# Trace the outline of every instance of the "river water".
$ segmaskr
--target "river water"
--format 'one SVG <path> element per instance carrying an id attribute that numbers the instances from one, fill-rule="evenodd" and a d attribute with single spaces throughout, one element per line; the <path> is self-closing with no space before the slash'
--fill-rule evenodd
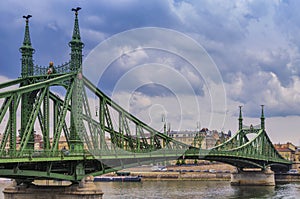
<path id="1" fill-rule="evenodd" d="M 120 182 L 100 182 L 96 184 L 101 187 L 104 193 L 103 198 L 106 199 L 127 199 L 131 198 L 144 199 L 183 199 L 197 198 L 222 199 L 236 199 L 240 198 L 245 199 L 255 198 L 294 199 L 300 198 L 300 183 L 279 184 L 274 187 L 258 186 L 259 187 L 247 186 L 242 187 L 236 186 L 231 186 L 228 181 L 144 181 L 140 182 L 128 182 L 124 183 Z M 9 182 L 0 182 L 0 199 L 4 198 L 2 191 L 5 187 L 9 185 Z"/>
<path id="2" fill-rule="evenodd" d="M 300 183 L 294 183 L 278 185 L 274 187 L 259 186 L 255 187 L 251 186 L 244 187 L 238 186 L 231 186 L 228 181 L 144 181 L 140 183 L 120 183 L 112 182 L 100 184 L 104 193 L 104 199 L 135 198 L 147 198 L 156 199 L 160 198 L 167 199 L 179 199 L 186 198 L 184 199 L 196 198 L 225 199 L 244 198 L 242 199 L 251 198 L 274 198 L 278 199 L 285 198 L 293 199 L 300 198 Z"/>

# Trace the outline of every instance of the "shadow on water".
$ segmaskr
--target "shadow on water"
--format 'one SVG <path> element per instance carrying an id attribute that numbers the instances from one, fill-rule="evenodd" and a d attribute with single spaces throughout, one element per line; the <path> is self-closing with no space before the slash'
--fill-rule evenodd
<path id="1" fill-rule="evenodd" d="M 233 195 L 228 198 L 234 199 L 232 198 L 241 198 L 245 199 L 256 198 L 267 198 L 265 199 L 273 198 L 276 194 L 275 186 L 231 186 L 231 187 L 233 191 Z"/>

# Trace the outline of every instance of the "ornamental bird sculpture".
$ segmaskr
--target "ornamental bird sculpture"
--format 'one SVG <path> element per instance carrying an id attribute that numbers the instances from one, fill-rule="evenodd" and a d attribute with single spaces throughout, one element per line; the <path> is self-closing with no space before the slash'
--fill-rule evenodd
<path id="1" fill-rule="evenodd" d="M 75 11 L 76 13 L 82 8 L 78 7 L 76 8 L 72 8 L 72 11 Z"/>
<path id="2" fill-rule="evenodd" d="M 31 15 L 29 15 L 25 16 L 24 14 L 23 18 L 25 18 L 27 20 L 33 16 Z"/>

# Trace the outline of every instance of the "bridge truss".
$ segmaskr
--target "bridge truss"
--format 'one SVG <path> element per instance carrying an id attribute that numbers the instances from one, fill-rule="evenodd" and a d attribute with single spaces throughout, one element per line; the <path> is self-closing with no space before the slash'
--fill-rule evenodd
<path id="1" fill-rule="evenodd" d="M 177 141 L 165 134 L 157 131 L 126 111 L 102 92 L 82 74 L 82 49 L 84 45 L 81 41 L 78 20 L 78 10 L 75 10 L 75 20 L 72 39 L 69 43 L 71 50 L 71 57 L 70 61 L 60 66 L 54 66 L 51 62 L 48 67 L 33 66 L 33 56 L 34 50 L 31 45 L 29 30 L 29 16 L 25 17 L 26 21 L 24 41 L 20 50 L 22 54 L 22 66 L 21 77 L 15 80 L 0 84 L 0 99 L 2 103 L 0 110 L 0 124 L 5 127 L 1 132 L 2 136 L 0 144 L 0 176 L 15 179 L 19 182 L 32 181 L 36 179 L 59 179 L 77 182 L 87 175 L 97 175 L 125 168 L 158 161 L 172 160 L 180 158 L 204 159 L 224 162 L 241 168 L 248 167 L 262 168 L 274 165 L 289 165 L 290 162 L 282 158 L 274 148 L 264 129 L 264 117 L 260 129 L 243 129 L 240 115 L 240 130 L 236 135 L 226 142 L 210 150 L 200 149 Z M 35 150 L 35 138 L 37 134 L 41 134 L 43 142 L 42 149 Z M 94 102 L 99 109 L 96 116 L 94 115 L 88 93 L 92 93 Z M 60 149 L 60 139 L 63 135 L 66 139 L 66 148 Z M 246 137 L 250 133 L 256 133 L 255 137 L 251 141 Z M 63 97 L 58 95 L 55 88 L 64 93 Z"/>

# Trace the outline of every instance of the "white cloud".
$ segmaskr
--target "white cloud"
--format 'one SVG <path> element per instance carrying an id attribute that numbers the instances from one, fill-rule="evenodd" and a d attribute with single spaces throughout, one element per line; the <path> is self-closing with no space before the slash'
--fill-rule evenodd
<path id="1" fill-rule="evenodd" d="M 151 126 L 157 129 L 161 128 L 161 115 L 165 113 L 168 123 L 172 124 L 172 129 L 180 130 L 191 129 L 196 129 L 196 122 L 200 122 L 202 126 L 217 129 L 222 129 L 224 126 L 225 115 L 227 110 L 225 110 L 225 103 L 222 97 L 218 97 L 218 93 L 222 93 L 223 85 L 211 85 L 212 90 L 208 90 L 206 88 L 203 96 L 195 95 L 192 91 L 191 93 L 172 90 L 171 84 L 165 83 L 167 84 L 163 84 L 166 88 L 170 89 L 174 95 L 160 96 L 153 96 L 140 93 L 133 88 L 129 89 L 125 92 L 125 89 L 118 89 L 118 85 L 116 88 L 112 98 L 115 101 L 121 106 Z M 181 84 L 179 79 L 173 74 L 171 76 Z M 120 79 L 120 85 L 123 85 L 124 80 Z"/>
<path id="2" fill-rule="evenodd" d="M 120 59 L 118 60 L 121 67 L 127 69 L 131 68 L 135 66 L 139 63 L 148 58 L 148 56 L 146 52 L 143 48 L 138 46 L 136 49 L 135 47 L 135 49 L 129 46 L 124 46 L 119 49 Z"/>
<path id="3" fill-rule="evenodd" d="M 157 10 L 154 15 L 151 9 L 135 12 L 137 7 L 144 4 L 138 1 L 126 1 L 103 4 L 99 1 L 79 2 L 83 9 L 80 13 L 80 23 L 82 39 L 86 44 L 85 50 L 90 49 L 99 42 L 115 33 L 123 31 L 127 28 L 137 28 L 147 26 L 155 26 L 171 28 L 187 34 L 204 46 L 218 66 L 221 74 L 226 83 L 227 99 L 229 103 L 227 107 L 230 113 L 235 111 L 237 105 L 243 104 L 246 113 L 254 117 L 260 104 L 266 104 L 266 113 L 270 116 L 284 116 L 299 115 L 299 90 L 300 60 L 299 43 L 299 2 L 295 1 L 201 1 L 170 1 L 161 3 L 155 2 Z M 207 67 L 208 60 L 195 61 L 204 54 L 196 52 L 192 46 L 180 37 L 173 37 L 174 33 L 161 36 L 159 32 L 152 32 L 151 35 L 144 35 L 140 37 L 133 35 L 136 41 L 129 38 L 133 45 L 129 45 L 122 49 L 117 46 L 104 46 L 94 58 L 85 66 L 91 69 L 87 75 L 96 84 L 111 60 L 118 59 L 124 70 L 131 70 L 130 66 L 139 65 L 151 58 L 147 51 L 142 49 L 145 46 L 166 47 L 171 53 L 175 52 L 181 55 L 182 51 L 188 50 L 188 60 L 201 68 L 200 75 L 195 74 L 185 65 L 170 57 L 158 56 L 150 61 L 164 65 L 172 66 L 194 87 L 201 87 L 203 96 L 208 96 L 206 85 L 212 86 L 209 90 L 213 96 L 221 102 L 217 95 L 219 83 L 212 82 L 204 83 L 207 77 L 216 77 L 217 72 Z M 40 33 L 48 28 L 55 30 L 59 41 L 67 41 L 61 45 L 67 45 L 70 39 L 74 16 L 70 9 L 73 5 L 56 1 L 25 1 L 10 1 L 1 3 L 0 9 L 3 14 L 3 27 L 1 45 L 10 46 L 15 43 L 15 35 L 10 38 L 11 32 L 23 31 L 19 34 L 22 39 L 24 24 L 22 14 L 32 14 L 31 33 Z M 139 72 L 125 83 L 135 85 L 145 82 L 155 82 L 154 76 L 158 79 L 165 79 L 160 83 L 170 82 L 177 94 L 183 94 L 185 87 L 181 85 L 185 81 L 177 81 L 165 70 L 159 69 L 155 73 Z M 35 60 L 45 57 L 49 61 L 49 46 L 45 45 L 44 51 L 36 48 L 38 42 L 50 36 L 45 34 L 39 38 L 32 37 L 33 43 L 37 51 Z M 150 103 L 155 104 L 150 96 L 139 96 L 134 103 L 141 108 Z M 1 62 L 1 74 L 9 74 L 3 66 L 14 65 Z M 164 110 L 158 105 L 152 105 L 152 112 Z M 188 108 L 185 113 L 187 117 L 194 117 Z M 116 43 L 125 44 L 128 38 L 124 38 Z M 7 56 L 5 49 L 2 53 L 5 61 Z M 168 13 L 169 17 L 161 17 L 162 13 Z M 56 49 L 57 56 L 61 57 L 61 52 Z M 197 77 L 201 75 L 203 82 Z M 124 71 L 119 70 L 113 75 Z M 0 77 L 1 82 L 6 78 Z M 128 12 L 135 14 L 129 16 Z M 143 46 L 138 42 L 143 41 Z M 44 40 L 43 44 L 49 42 Z M 162 20 L 152 20 L 158 18 Z M 131 52 L 126 56 L 126 52 Z M 191 93 L 186 93 L 188 97 Z"/>
<path id="4" fill-rule="evenodd" d="M 92 42 L 98 41 L 100 42 L 104 40 L 107 36 L 105 33 L 91 29 L 82 28 L 80 31 L 81 31 L 82 38 L 84 38 L 84 42 L 89 42 L 94 41 Z"/>
<path id="5" fill-rule="evenodd" d="M 99 16 L 95 15 L 90 15 L 88 16 L 83 19 L 85 23 L 86 22 L 87 22 L 94 25 L 94 26 L 99 27 L 105 23 L 105 21 L 104 17 Z"/>
<path id="6" fill-rule="evenodd" d="M 291 83 L 287 86 L 283 86 L 279 80 L 276 74 L 269 72 L 259 72 L 250 76 L 247 76 L 240 73 L 233 80 L 232 84 L 226 84 L 227 91 L 231 99 L 238 101 L 245 105 L 245 109 L 251 116 L 255 115 L 255 107 L 261 104 L 266 105 L 267 110 L 269 116 L 284 115 L 282 116 L 294 115 L 298 115 L 300 111 L 300 80 L 298 76 L 293 76 Z"/>
<path id="7" fill-rule="evenodd" d="M 135 92 L 131 97 L 130 103 L 130 107 L 134 107 L 134 108 L 136 112 L 149 107 L 152 103 L 150 97 L 147 96 L 139 92 Z"/>

